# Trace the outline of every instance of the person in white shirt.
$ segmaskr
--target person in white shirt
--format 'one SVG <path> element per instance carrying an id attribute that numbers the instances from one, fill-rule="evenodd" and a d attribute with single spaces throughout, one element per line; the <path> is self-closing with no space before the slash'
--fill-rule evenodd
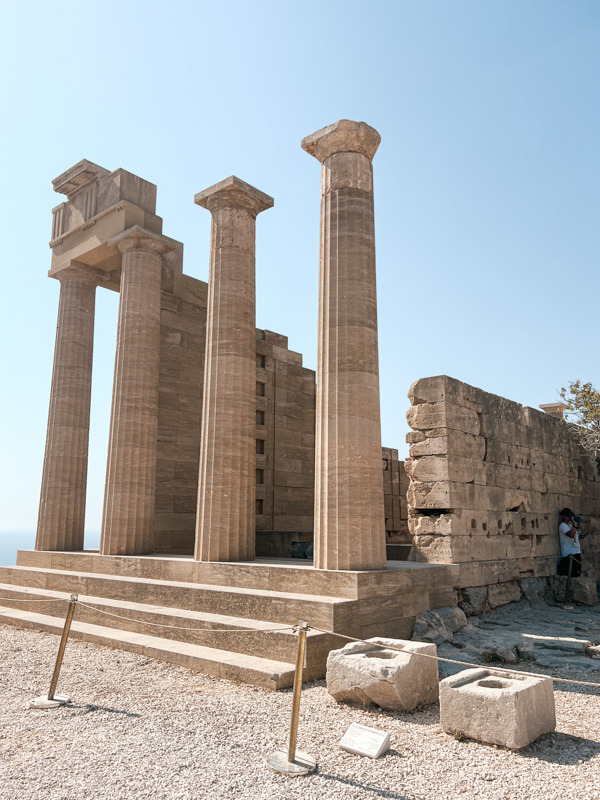
<path id="1" fill-rule="evenodd" d="M 558 575 L 568 575 L 570 570 L 571 577 L 579 577 L 581 574 L 581 552 L 580 539 L 583 538 L 576 527 L 575 516 L 570 508 L 563 508 L 559 513 L 561 521 L 559 525 L 559 535 L 561 555 L 562 557 L 558 565 Z"/>

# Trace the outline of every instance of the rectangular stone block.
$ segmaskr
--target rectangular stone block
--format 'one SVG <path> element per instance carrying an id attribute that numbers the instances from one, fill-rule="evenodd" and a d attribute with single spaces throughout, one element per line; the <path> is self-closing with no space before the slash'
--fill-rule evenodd
<path id="1" fill-rule="evenodd" d="M 551 679 L 527 677 L 516 673 L 494 674 L 490 671 L 482 669 L 469 669 L 445 679 L 440 684 L 440 724 L 447 733 L 464 736 L 480 741 L 513 749 L 520 749 L 530 744 L 542 735 L 554 731 L 556 723 L 553 689 Z"/>
<path id="2" fill-rule="evenodd" d="M 472 434 L 480 434 L 479 417 L 475 411 L 451 403 L 435 402 L 411 407 L 407 413 L 407 419 L 410 426 L 416 430 L 445 429 L 452 429 Z"/>
<path id="3" fill-rule="evenodd" d="M 410 452 L 411 457 L 430 455 L 443 455 L 452 454 L 481 461 L 484 457 L 486 448 L 485 438 L 475 434 L 449 429 L 444 429 L 444 433 L 436 437 L 426 436 L 411 443 Z M 421 431 L 414 431 L 414 435 L 422 433 Z"/>
<path id="4" fill-rule="evenodd" d="M 521 597 L 521 591 L 517 581 L 510 581 L 489 586 L 488 593 L 488 603 L 491 608 L 495 608 L 513 602 L 518 602 Z"/>
<path id="5" fill-rule="evenodd" d="M 436 702 L 438 694 L 438 670 L 435 645 L 396 639 L 377 638 L 370 639 L 368 643 L 349 643 L 340 650 L 334 650 L 329 653 L 327 661 L 327 690 L 336 701 L 362 705 L 375 704 L 384 709 L 409 712 L 419 706 Z M 393 646 L 394 650 L 390 650 L 385 647 Z"/>
<path id="6" fill-rule="evenodd" d="M 451 455 L 443 456 L 431 455 L 417 458 L 410 458 L 405 461 L 405 469 L 410 478 L 423 482 L 446 481 L 461 483 L 468 483 L 485 484 L 485 465 L 475 460 L 458 455 Z"/>

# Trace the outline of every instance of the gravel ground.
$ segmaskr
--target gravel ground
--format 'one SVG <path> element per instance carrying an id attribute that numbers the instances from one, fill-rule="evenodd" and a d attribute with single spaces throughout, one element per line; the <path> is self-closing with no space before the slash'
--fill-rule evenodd
<path id="1" fill-rule="evenodd" d="M 600 798 L 600 689 L 556 685 L 557 731 L 517 753 L 467 740 L 458 741 L 440 731 L 437 705 L 408 715 L 363 710 L 335 704 L 322 682 L 310 684 L 303 690 L 298 746 L 315 757 L 320 765 L 315 776 L 292 778 L 275 774 L 265 766 L 265 756 L 285 746 L 291 702 L 291 692 L 274 693 L 210 678 L 131 654 L 77 641 L 69 642 L 58 689 L 74 698 L 70 705 L 51 711 L 29 710 L 28 700 L 47 691 L 58 643 L 53 635 L 0 625 L 0 682 L 3 690 L 0 706 L 0 800 L 121 800 L 125 797 L 177 800 L 196 798 L 392 798 L 399 800 L 482 798 L 489 800 Z M 353 720 L 385 730 L 391 734 L 391 751 L 376 761 L 340 751 L 339 740 Z M 600 672 L 587 672 L 581 678 L 600 682 Z M 579 677 L 571 671 L 561 677 Z"/>

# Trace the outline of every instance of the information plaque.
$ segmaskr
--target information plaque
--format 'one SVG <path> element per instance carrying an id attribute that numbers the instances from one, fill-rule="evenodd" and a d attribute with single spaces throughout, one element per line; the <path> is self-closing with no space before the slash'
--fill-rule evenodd
<path id="1" fill-rule="evenodd" d="M 340 742 L 341 749 L 354 754 L 377 758 L 389 749 L 390 739 L 389 733 L 362 725 L 357 723 L 352 723 L 344 735 Z"/>

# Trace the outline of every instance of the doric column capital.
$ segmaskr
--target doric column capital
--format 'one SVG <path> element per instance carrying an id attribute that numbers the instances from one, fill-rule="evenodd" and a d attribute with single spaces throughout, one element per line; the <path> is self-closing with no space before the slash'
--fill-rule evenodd
<path id="1" fill-rule="evenodd" d="M 108 245 L 116 245 L 123 254 L 133 251 L 152 252 L 162 256 L 175 247 L 164 237 L 149 231 L 136 225 L 128 229 L 109 240 Z"/>
<path id="2" fill-rule="evenodd" d="M 224 208 L 243 209 L 249 212 L 255 218 L 260 212 L 272 207 L 274 203 L 273 198 L 234 176 L 230 177 L 196 194 L 194 198 L 195 203 L 207 209 L 212 213 Z"/>
<path id="3" fill-rule="evenodd" d="M 86 281 L 93 285 L 97 285 L 102 282 L 104 276 L 98 269 L 74 260 L 64 267 L 51 275 L 62 283 L 65 280 L 71 280 Z"/>
<path id="4" fill-rule="evenodd" d="M 361 154 L 371 161 L 376 153 L 381 140 L 379 133 L 366 123 L 347 120 L 340 120 L 304 138 L 301 143 L 303 149 L 322 163 L 335 154 L 349 152 Z"/>

